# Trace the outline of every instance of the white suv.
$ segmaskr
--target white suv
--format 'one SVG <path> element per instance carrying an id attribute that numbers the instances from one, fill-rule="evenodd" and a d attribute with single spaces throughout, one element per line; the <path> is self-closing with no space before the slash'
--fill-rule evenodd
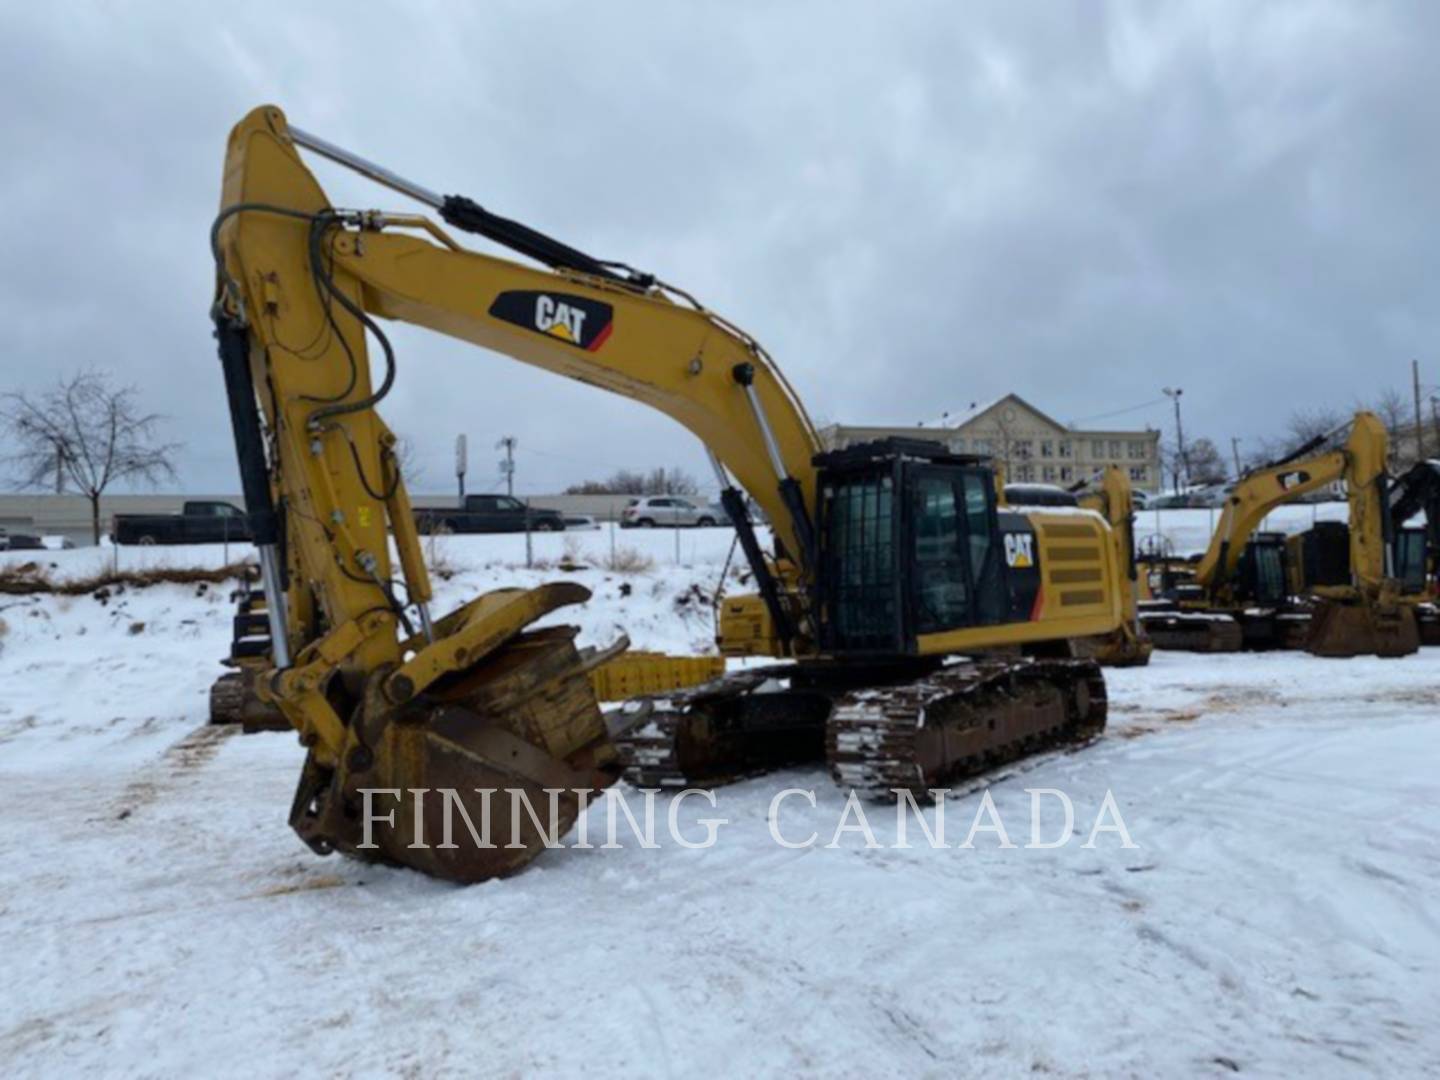
<path id="1" fill-rule="evenodd" d="M 622 512 L 620 523 L 622 527 L 691 526 L 715 526 L 719 521 L 716 511 L 706 506 L 698 505 L 686 498 L 677 496 L 654 496 L 632 499 Z"/>

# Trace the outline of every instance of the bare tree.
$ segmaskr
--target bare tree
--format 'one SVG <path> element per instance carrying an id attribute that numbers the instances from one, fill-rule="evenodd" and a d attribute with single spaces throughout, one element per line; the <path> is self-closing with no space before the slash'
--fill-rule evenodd
<path id="1" fill-rule="evenodd" d="M 1380 391 L 1370 403 L 1357 402 L 1356 409 L 1367 408 L 1378 416 L 1388 435 L 1388 454 L 1390 466 L 1397 467 L 1414 459 L 1414 417 L 1412 401 L 1401 390 L 1391 387 Z M 1402 434 L 1410 437 L 1402 440 Z"/>
<path id="2" fill-rule="evenodd" d="M 1295 410 L 1289 415 L 1282 433 L 1272 436 L 1248 440 L 1243 466 L 1248 471 L 1264 467 L 1288 457 L 1299 449 L 1322 437 L 1330 436 L 1324 446 L 1333 446 L 1342 441 L 1345 434 L 1343 428 L 1350 415 L 1337 408 L 1322 406 Z M 1315 447 L 1317 452 L 1323 447 Z"/>
<path id="3" fill-rule="evenodd" d="M 602 481 L 590 480 L 567 487 L 565 494 L 685 495 L 698 494 L 699 486 L 695 478 L 683 469 L 658 467 L 645 474 L 625 469 L 618 470 L 607 479 Z"/>
<path id="4" fill-rule="evenodd" d="M 1171 490 L 1178 492 L 1184 490 L 1185 458 L 1180 453 L 1174 440 L 1163 438 L 1159 445 L 1160 465 L 1162 484 L 1166 473 L 1171 477 Z"/>
<path id="5" fill-rule="evenodd" d="M 1228 471 L 1222 456 L 1212 440 L 1202 437 L 1194 440 L 1187 445 L 1186 452 L 1192 482 L 1204 484 L 1222 483 L 1227 479 Z"/>
<path id="6" fill-rule="evenodd" d="M 606 480 L 589 480 L 567 487 L 565 494 L 616 494 L 637 495 L 646 494 L 645 486 L 646 480 L 644 474 L 623 469 L 616 471 Z"/>
<path id="7" fill-rule="evenodd" d="M 0 395 L 0 426 L 17 448 L 7 458 L 21 487 L 41 488 L 58 476 L 73 483 L 90 501 L 93 539 L 100 543 L 100 497 L 117 480 L 152 484 L 176 477 L 172 459 L 179 445 L 157 442 L 156 432 L 161 416 L 139 412 L 134 387 L 115 387 L 106 374 L 90 371 L 62 379 L 56 387 L 35 398 L 20 391 Z"/>
<path id="8" fill-rule="evenodd" d="M 1287 438 L 1278 444 L 1282 452 L 1271 456 L 1280 456 L 1319 437 L 1329 435 L 1345 423 L 1347 416 L 1341 409 L 1322 407 L 1299 409 L 1292 412 L 1288 419 L 1285 432 Z"/>
<path id="9" fill-rule="evenodd" d="M 426 471 L 422 463 L 415 443 L 408 435 L 397 436 L 395 451 L 395 458 L 401 475 L 408 489 L 416 489 L 423 480 Z"/>
<path id="10" fill-rule="evenodd" d="M 1029 455 L 1021 453 L 1021 447 L 1016 435 L 1015 425 L 1004 417 L 1004 410 L 998 410 L 993 418 L 993 430 L 991 446 L 992 458 L 1002 465 L 1006 479 L 1016 479 L 1015 462 L 1023 459 L 1028 465 Z"/>
<path id="11" fill-rule="evenodd" d="M 1367 408 L 1378 416 L 1392 439 L 1407 425 L 1413 426 L 1412 404 L 1405 394 L 1393 387 L 1380 391 L 1370 404 L 1357 403 L 1357 409 Z"/>
<path id="12" fill-rule="evenodd" d="M 683 469 L 658 467 L 646 477 L 645 490 L 647 494 L 666 495 L 692 495 L 698 493 L 698 484 L 693 476 Z"/>

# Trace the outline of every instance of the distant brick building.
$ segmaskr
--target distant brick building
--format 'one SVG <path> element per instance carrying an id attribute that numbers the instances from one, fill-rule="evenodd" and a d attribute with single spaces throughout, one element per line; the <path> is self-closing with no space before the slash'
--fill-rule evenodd
<path id="1" fill-rule="evenodd" d="M 925 438 L 943 442 L 954 452 L 988 455 L 1004 467 L 1007 480 L 1067 485 L 1090 476 L 1110 463 L 1125 467 L 1135 489 L 1154 493 L 1160 489 L 1162 477 L 1158 430 L 1085 430 L 1066 427 L 1013 393 L 997 400 L 976 404 L 959 414 L 947 414 L 934 424 L 903 427 L 829 425 L 819 431 L 823 444 L 830 450 L 889 436 Z"/>

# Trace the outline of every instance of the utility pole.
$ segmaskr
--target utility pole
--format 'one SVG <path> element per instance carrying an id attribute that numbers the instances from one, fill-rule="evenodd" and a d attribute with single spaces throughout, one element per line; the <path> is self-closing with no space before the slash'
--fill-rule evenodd
<path id="1" fill-rule="evenodd" d="M 505 459 L 500 464 L 501 471 L 505 477 L 508 495 L 513 497 L 514 489 L 514 465 L 513 454 L 518 440 L 513 436 L 504 436 L 495 446 L 505 451 Z"/>
<path id="2" fill-rule="evenodd" d="M 1177 447 L 1184 474 L 1185 482 L 1188 487 L 1190 481 L 1190 473 L 1183 435 L 1183 428 L 1181 418 L 1181 397 L 1183 393 L 1183 388 L 1166 388 L 1162 392 L 1174 402 L 1177 439 Z"/>
<path id="3" fill-rule="evenodd" d="M 1240 440 L 1238 437 L 1231 437 L 1232 449 L 1232 454 L 1234 462 L 1236 480 L 1240 478 L 1242 471 L 1240 457 L 1238 450 L 1238 444 Z"/>
<path id="4" fill-rule="evenodd" d="M 1415 420 L 1415 436 L 1416 458 L 1417 462 L 1425 460 L 1421 405 L 1420 383 L 1418 365 L 1418 360 L 1412 360 L 1412 374 Z"/>
<path id="5" fill-rule="evenodd" d="M 467 436 L 463 433 L 457 436 L 455 447 L 456 460 L 455 465 L 458 485 L 459 507 L 464 509 L 465 491 L 465 477 L 468 466 L 468 449 Z"/>

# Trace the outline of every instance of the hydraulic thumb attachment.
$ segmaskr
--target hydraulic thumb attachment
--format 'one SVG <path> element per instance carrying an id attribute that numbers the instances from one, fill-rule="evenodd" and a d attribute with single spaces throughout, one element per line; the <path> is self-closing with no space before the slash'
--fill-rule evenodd
<path id="1" fill-rule="evenodd" d="M 320 855 L 338 850 L 354 856 L 410 867 L 434 876 L 469 884 L 517 871 L 548 847 L 557 846 L 591 796 L 614 782 L 619 772 L 583 659 L 574 647 L 575 627 L 527 628 L 555 609 L 590 597 L 583 587 L 560 582 L 533 589 L 507 589 L 487 594 L 436 623 L 434 645 L 412 638 L 402 648 L 414 657 L 397 669 L 371 671 L 345 725 L 329 731 L 301 729 L 302 741 L 310 746 L 290 814 L 290 825 Z M 274 675 L 269 689 L 287 715 L 304 723 L 328 711 L 327 668 L 334 672 L 333 635 L 311 654 L 302 653 L 294 670 Z"/>

